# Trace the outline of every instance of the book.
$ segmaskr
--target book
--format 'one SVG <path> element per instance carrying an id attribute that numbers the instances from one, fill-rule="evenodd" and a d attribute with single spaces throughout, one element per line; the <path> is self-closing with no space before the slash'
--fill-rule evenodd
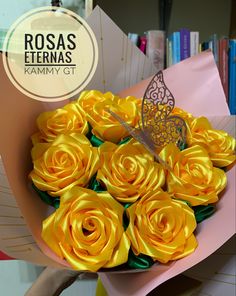
<path id="1" fill-rule="evenodd" d="M 200 43 L 199 42 L 198 53 L 201 53 L 202 51 L 202 44 Z"/>
<path id="2" fill-rule="evenodd" d="M 214 41 L 210 40 L 208 42 L 208 47 L 212 52 L 214 55 L 213 50 L 213 42 Z"/>
<path id="3" fill-rule="evenodd" d="M 139 40 L 139 35 L 135 33 L 128 33 L 128 37 L 134 44 L 138 46 Z"/>
<path id="4" fill-rule="evenodd" d="M 170 37 L 168 40 L 168 61 L 170 67 L 173 63 L 172 62 L 172 41 Z"/>
<path id="5" fill-rule="evenodd" d="M 230 51 L 231 55 L 229 58 L 229 41 L 228 37 L 224 37 L 218 40 L 217 34 L 212 34 L 206 42 L 199 43 L 200 35 L 198 31 L 191 31 L 191 32 L 187 29 L 182 29 L 177 32 L 170 34 L 166 40 L 166 67 L 170 67 L 170 66 L 179 62 L 179 61 L 188 57 L 188 55 L 193 56 L 205 50 L 211 50 L 214 56 L 215 61 L 218 68 L 221 80 L 227 103 L 228 103 L 230 108 L 231 114 L 235 114 L 236 110 L 236 101 L 235 97 L 236 87 L 236 80 L 235 51 L 236 51 L 235 47 L 236 39 L 231 40 L 231 44 Z"/>
<path id="6" fill-rule="evenodd" d="M 233 39 L 229 41 L 229 107 L 231 115 L 236 115 L 236 39 Z"/>
<path id="7" fill-rule="evenodd" d="M 158 71 L 164 69 L 164 65 L 165 47 L 165 33 L 164 31 L 156 30 L 149 30 L 151 31 L 147 31 L 147 42 L 146 53 L 148 57 L 152 60 L 154 65 Z"/>
<path id="8" fill-rule="evenodd" d="M 199 32 L 190 32 L 190 56 L 194 56 L 194 55 L 198 54 L 199 50 Z"/>
<path id="9" fill-rule="evenodd" d="M 166 67 L 167 69 L 170 65 L 169 56 L 169 40 L 170 39 L 166 38 Z"/>
<path id="10" fill-rule="evenodd" d="M 180 46 L 181 46 L 180 43 L 180 32 L 175 32 L 171 35 L 172 45 L 172 64 L 175 64 L 181 61 Z"/>
<path id="11" fill-rule="evenodd" d="M 222 84 L 225 94 L 227 102 L 228 100 L 228 38 L 223 38 L 218 41 L 219 54 L 219 65 L 218 63 L 219 72 L 221 79 Z"/>
<path id="12" fill-rule="evenodd" d="M 190 57 L 190 30 L 183 28 L 179 30 L 180 34 L 180 56 L 181 60 L 183 60 L 189 57 Z"/>
<path id="13" fill-rule="evenodd" d="M 219 60 L 218 57 L 218 41 L 217 34 L 214 34 L 210 36 L 209 44 L 209 48 L 211 48 L 213 53 L 216 64 L 218 65 Z"/>
<path id="14" fill-rule="evenodd" d="M 201 47 L 201 51 L 205 51 L 205 50 L 209 49 L 209 43 L 210 42 L 206 41 L 202 43 Z"/>
<path id="15" fill-rule="evenodd" d="M 141 36 L 140 39 L 139 49 L 145 54 L 146 52 L 147 39 L 146 36 Z"/>

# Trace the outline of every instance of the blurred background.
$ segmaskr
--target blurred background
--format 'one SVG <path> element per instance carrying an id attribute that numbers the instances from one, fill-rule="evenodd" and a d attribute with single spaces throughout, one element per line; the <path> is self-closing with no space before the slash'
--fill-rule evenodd
<path id="1" fill-rule="evenodd" d="M 125 33 L 134 32 L 140 35 L 149 30 L 154 30 L 163 29 L 167 32 L 170 33 L 183 27 L 188 28 L 192 31 L 200 31 L 200 42 L 205 40 L 211 35 L 216 33 L 220 36 L 227 36 L 235 31 L 235 25 L 236 21 L 235 12 L 236 14 L 235 0 L 163 0 L 150 0 L 146 1 L 128 0 L 130 1 L 122 0 L 117 1 L 103 0 L 62 0 L 62 6 L 72 10 L 82 16 L 85 17 L 91 13 L 92 8 L 99 5 Z M 14 20 L 25 12 L 33 8 L 50 5 L 52 1 L 48 0 L 10 0 L 6 1 L 2 0 L 0 11 L 0 29 L 7 29 L 12 24 Z M 230 32 L 230 26 L 232 27 Z"/>

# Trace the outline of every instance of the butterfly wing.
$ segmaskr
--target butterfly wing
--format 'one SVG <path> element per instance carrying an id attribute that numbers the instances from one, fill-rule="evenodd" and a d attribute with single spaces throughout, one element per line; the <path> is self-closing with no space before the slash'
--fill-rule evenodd
<path id="1" fill-rule="evenodd" d="M 160 150 L 163 146 L 167 144 L 172 142 L 177 143 L 186 143 L 186 130 L 187 130 L 185 122 L 183 119 L 177 116 L 170 116 L 175 104 L 175 100 L 172 94 L 165 84 L 162 71 L 159 71 L 152 79 L 147 88 L 145 92 L 144 97 L 142 103 L 142 128 L 148 138 L 153 142 L 155 147 Z"/>
<path id="2" fill-rule="evenodd" d="M 134 128 L 128 124 L 118 115 L 112 111 L 110 110 L 107 111 L 129 132 L 129 133 L 132 137 L 145 146 L 145 147 L 155 158 L 158 162 L 162 164 L 165 168 L 170 170 L 168 164 L 163 161 L 156 152 L 156 148 L 153 142 L 147 136 L 144 131 L 139 128 Z"/>
<path id="3" fill-rule="evenodd" d="M 165 119 L 171 112 L 174 108 L 175 102 L 174 98 L 172 94 L 165 84 L 162 71 L 159 71 L 152 79 L 147 88 L 144 94 L 142 105 L 142 124 L 144 129 L 149 128 L 151 129 L 156 121 Z"/>
<path id="4" fill-rule="evenodd" d="M 168 143 L 174 142 L 178 145 L 186 142 L 186 132 L 187 128 L 185 122 L 181 117 L 175 116 L 170 116 L 175 104 L 174 98 L 170 91 L 165 85 L 162 71 L 159 71 L 152 79 L 145 92 L 142 104 L 142 129 L 134 128 L 128 124 L 117 114 L 110 110 L 108 111 L 116 120 L 120 122 L 125 129 L 138 141 L 144 145 L 149 152 L 153 154 L 156 159 L 165 167 L 169 170 L 171 170 L 167 163 L 166 163 L 158 156 L 158 151 Z"/>

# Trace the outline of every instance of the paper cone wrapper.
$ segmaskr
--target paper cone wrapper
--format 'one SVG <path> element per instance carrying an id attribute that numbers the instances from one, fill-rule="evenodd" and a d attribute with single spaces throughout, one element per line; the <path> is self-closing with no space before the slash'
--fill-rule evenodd
<path id="1" fill-rule="evenodd" d="M 31 168 L 31 164 L 29 160 L 29 153 L 31 146 L 29 136 L 36 130 L 35 119 L 41 112 L 56 108 L 67 103 L 67 101 L 56 104 L 44 104 L 25 97 L 13 87 L 4 72 L 1 55 L 0 57 L 0 67 L 1 103 L 1 110 L 4 115 L 1 119 L 2 127 L 8 125 L 7 129 L 0 129 L 4 137 L 6 136 L 11 141 L 11 145 L 8 141 L 0 149 L 0 156 L 2 155 L 2 161 L 0 161 L 0 198 L 0 248 L 13 257 L 27 260 L 45 265 L 56 264 L 42 253 L 36 244 L 41 244 L 41 239 L 36 242 L 31 233 L 37 234 L 35 237 L 40 237 L 40 230 L 37 225 L 48 213 L 52 209 L 48 209 L 29 188 L 27 176 Z M 116 24 L 97 6 L 87 20 L 97 39 L 99 56 L 98 65 L 92 80 L 88 85 L 86 89 L 97 89 L 103 92 L 110 91 L 114 93 L 131 86 L 143 79 L 155 74 L 156 71 L 150 59 L 145 56 L 128 38 Z M 14 178 L 9 177 L 10 184 L 16 184 L 14 192 L 18 196 L 24 196 L 24 198 L 19 200 L 17 204 L 13 193 L 6 176 L 6 172 Z M 32 217 L 24 221 L 22 215 L 26 217 L 30 211 Z M 34 205 L 27 205 L 28 200 L 34 201 Z M 29 223 L 31 232 L 30 233 L 25 223 Z M 2 162 L 6 163 L 6 171 L 5 172 Z M 5 162 L 11 158 L 11 164 Z M 2 144 L 6 141 L 2 138 L 1 142 Z M 13 150 L 8 150 L 8 146 L 13 148 Z M 14 151 L 18 151 L 16 156 Z M 30 227 L 34 228 L 33 232 Z M 8 128 L 12 128 L 11 132 Z M 24 188 L 20 187 L 24 184 Z M 18 179 L 17 184 L 15 179 Z M 19 204 L 21 211 L 18 207 Z"/>
<path id="2" fill-rule="evenodd" d="M 47 246 L 41 237 L 41 228 L 42 222 L 54 209 L 43 203 L 29 185 L 28 175 L 32 168 L 30 152 L 32 145 L 29 137 L 36 131 L 35 120 L 42 111 L 58 108 L 58 104 L 48 104 L 33 100 L 25 96 L 14 87 L 6 76 L 1 59 L 0 64 L 0 76 L 1 86 L 0 99 L 1 103 L 0 116 L 1 120 L 0 131 L 0 151 L 2 163 L 0 169 L 0 248 L 7 254 L 13 257 L 30 261 L 38 264 L 62 267 L 68 267 L 67 263 L 57 257 Z M 144 295 L 163 282 L 193 266 L 210 255 L 228 240 L 235 232 L 235 167 L 227 172 L 228 184 L 217 205 L 217 211 L 213 216 L 198 225 L 196 236 L 199 244 L 195 252 L 189 256 L 166 265 L 154 265 L 149 271 L 137 273 L 133 271 L 117 273 L 101 273 L 101 277 L 109 295 Z M 211 52 L 204 52 L 194 57 L 190 58 L 164 70 L 164 81 L 174 96 L 177 106 L 186 110 L 196 116 L 204 115 L 208 117 L 216 128 L 225 130 L 234 136 L 235 117 L 229 116 L 229 112 L 217 69 Z M 120 93 L 120 95 L 134 95 L 138 97 L 142 97 L 150 79 L 147 79 Z"/>

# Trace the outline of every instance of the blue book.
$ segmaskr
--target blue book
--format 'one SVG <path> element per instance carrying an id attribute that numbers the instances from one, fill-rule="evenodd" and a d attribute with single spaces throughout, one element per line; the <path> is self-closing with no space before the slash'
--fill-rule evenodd
<path id="1" fill-rule="evenodd" d="M 190 30 L 183 28 L 184 29 L 180 29 L 180 56 L 181 60 L 183 60 L 189 57 L 190 57 Z"/>
<path id="2" fill-rule="evenodd" d="M 209 42 L 203 42 L 201 46 L 201 50 L 203 51 L 209 49 Z"/>
<path id="3" fill-rule="evenodd" d="M 219 60 L 218 55 L 218 41 L 217 34 L 214 34 L 210 36 L 210 38 L 209 45 L 211 44 L 211 46 L 212 47 L 208 46 L 212 49 L 212 50 L 216 64 L 218 65 Z"/>
<path id="4" fill-rule="evenodd" d="M 135 33 L 128 33 L 128 37 L 137 47 L 138 45 L 139 39 L 139 35 Z"/>
<path id="5" fill-rule="evenodd" d="M 172 64 L 175 64 L 181 61 L 180 54 L 180 32 L 175 32 L 171 35 L 172 47 Z"/>
<path id="6" fill-rule="evenodd" d="M 236 115 L 236 40 L 230 40 L 229 43 L 229 107 L 231 115 Z"/>
<path id="7" fill-rule="evenodd" d="M 169 67 L 173 64 L 172 61 L 172 44 L 171 35 L 168 39 L 168 67 Z"/>

